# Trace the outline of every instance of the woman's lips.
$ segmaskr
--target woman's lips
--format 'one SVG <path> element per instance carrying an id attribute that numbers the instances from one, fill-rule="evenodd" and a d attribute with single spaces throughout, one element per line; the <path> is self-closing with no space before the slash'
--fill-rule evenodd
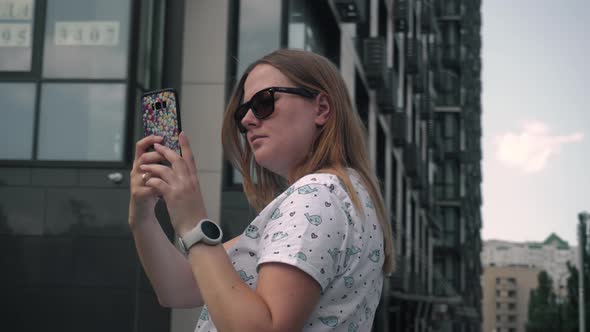
<path id="1" fill-rule="evenodd" d="M 259 135 L 255 135 L 250 139 L 250 143 L 253 144 L 261 139 L 266 138 L 266 136 Z"/>

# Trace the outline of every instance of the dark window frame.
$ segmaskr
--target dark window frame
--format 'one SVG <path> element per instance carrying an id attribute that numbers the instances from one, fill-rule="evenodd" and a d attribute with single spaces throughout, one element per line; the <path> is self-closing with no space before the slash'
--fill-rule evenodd
<path id="1" fill-rule="evenodd" d="M 0 167 L 58 168 L 79 168 L 83 169 L 94 168 L 127 168 L 132 164 L 135 145 L 134 139 L 135 135 L 134 130 L 137 121 L 136 117 L 138 92 L 144 92 L 151 89 L 159 88 L 166 80 L 164 71 L 158 75 L 160 82 L 151 82 L 152 86 L 145 86 L 137 80 L 139 48 L 140 42 L 142 6 L 147 2 L 143 0 L 130 0 L 128 53 L 127 58 L 127 76 L 123 79 L 68 79 L 44 78 L 42 71 L 45 32 L 47 15 L 48 0 L 36 0 L 34 4 L 34 20 L 33 25 L 31 70 L 15 72 L 7 71 L 0 71 L 0 83 L 35 83 L 36 95 L 34 114 L 32 153 L 30 160 L 20 160 L 0 159 Z M 124 101 L 125 108 L 124 123 L 123 127 L 125 132 L 121 133 L 124 140 L 122 159 L 118 161 L 92 161 L 38 160 L 39 120 L 41 112 L 41 91 L 44 83 L 115 84 L 124 84 L 126 97 Z M 164 32 L 163 35 L 167 35 L 166 30 L 170 29 L 170 20 L 166 18 L 160 28 Z M 152 6 L 160 6 L 160 9 L 171 7 L 167 2 L 160 4 L 153 1 Z M 163 43 L 172 43 L 165 38 L 158 41 L 161 48 Z M 152 34 L 148 34 L 145 38 L 155 39 Z M 167 62 L 163 58 L 161 62 Z"/>

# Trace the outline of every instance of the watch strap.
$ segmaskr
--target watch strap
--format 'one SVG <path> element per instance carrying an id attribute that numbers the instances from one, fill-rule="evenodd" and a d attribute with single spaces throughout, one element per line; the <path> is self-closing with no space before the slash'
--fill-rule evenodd
<path id="1" fill-rule="evenodd" d="M 209 219 L 202 219 L 194 228 L 182 236 L 183 237 L 179 236 L 179 245 L 181 250 L 186 256 L 191 247 L 201 242 L 210 245 L 215 245 L 221 243 L 222 231 L 216 223 Z M 214 239 L 209 237 L 203 233 L 202 228 L 202 223 L 210 222 L 218 228 L 219 233 L 219 237 Z"/>

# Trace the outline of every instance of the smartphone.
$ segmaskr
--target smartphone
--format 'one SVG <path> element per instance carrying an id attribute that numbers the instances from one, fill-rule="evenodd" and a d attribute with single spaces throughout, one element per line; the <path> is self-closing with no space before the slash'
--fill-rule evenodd
<path id="1" fill-rule="evenodd" d="M 181 154 L 179 140 L 179 136 L 181 129 L 180 113 L 178 95 L 174 89 L 169 88 L 160 90 L 152 91 L 143 94 L 142 99 L 142 110 L 144 133 L 144 137 L 151 135 L 162 136 L 163 140 L 161 144 L 166 146 L 180 154 Z"/>

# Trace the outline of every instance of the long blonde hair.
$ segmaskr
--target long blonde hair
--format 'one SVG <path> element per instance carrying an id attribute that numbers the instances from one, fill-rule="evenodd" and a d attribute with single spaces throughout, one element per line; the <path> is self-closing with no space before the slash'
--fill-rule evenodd
<path id="1" fill-rule="evenodd" d="M 241 78 L 231 96 L 224 117 L 222 129 L 222 142 L 226 156 L 233 165 L 243 175 L 243 189 L 250 204 L 259 212 L 267 205 L 288 185 L 305 175 L 318 172 L 335 174 L 343 183 L 357 209 L 362 210 L 360 201 L 354 190 L 346 168 L 349 167 L 357 171 L 367 190 L 374 204 L 384 236 L 385 260 L 383 270 L 385 274 L 390 275 L 394 269 L 393 237 L 391 227 L 376 177 L 370 166 L 365 140 L 366 130 L 357 113 L 353 110 L 350 97 L 344 81 L 338 69 L 327 58 L 304 50 L 280 49 L 265 56 L 248 67 Z M 244 142 L 234 119 L 234 112 L 242 102 L 246 78 L 255 66 L 267 63 L 283 73 L 294 85 L 323 92 L 328 96 L 331 113 L 310 150 L 308 157 L 299 164 L 286 180 L 256 164 L 250 146 Z"/>

